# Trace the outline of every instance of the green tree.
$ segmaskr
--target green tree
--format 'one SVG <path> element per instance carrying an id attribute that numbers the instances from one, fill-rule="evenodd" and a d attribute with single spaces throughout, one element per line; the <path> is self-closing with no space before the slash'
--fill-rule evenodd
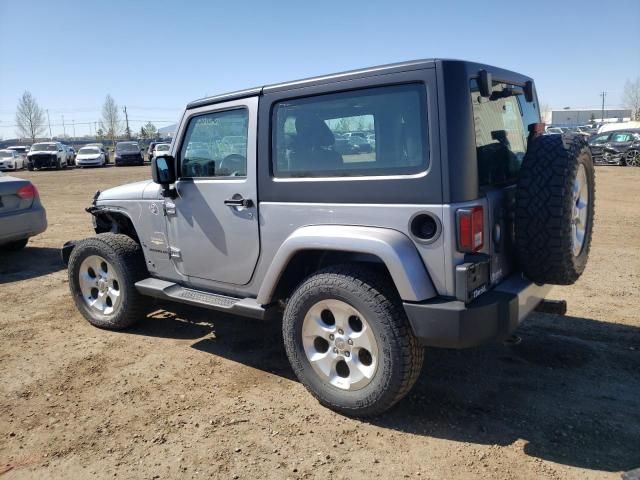
<path id="1" fill-rule="evenodd" d="M 153 123 L 149 122 L 143 127 L 143 128 L 146 133 L 146 138 L 150 139 L 151 140 L 158 138 L 158 131 L 156 127 Z"/>

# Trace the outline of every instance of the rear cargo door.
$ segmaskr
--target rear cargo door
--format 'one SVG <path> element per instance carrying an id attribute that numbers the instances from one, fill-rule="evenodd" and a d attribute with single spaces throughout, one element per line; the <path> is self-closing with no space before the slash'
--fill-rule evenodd
<path id="1" fill-rule="evenodd" d="M 537 100 L 527 103 L 521 89 L 507 83 L 493 82 L 493 95 L 489 98 L 481 97 L 476 80 L 471 80 L 470 90 L 473 110 L 477 152 L 478 170 L 480 189 L 486 197 L 488 205 L 488 226 L 489 250 L 491 257 L 491 284 L 496 284 L 515 269 L 514 232 L 515 194 L 518 175 L 527 147 L 528 125 L 540 121 Z"/>

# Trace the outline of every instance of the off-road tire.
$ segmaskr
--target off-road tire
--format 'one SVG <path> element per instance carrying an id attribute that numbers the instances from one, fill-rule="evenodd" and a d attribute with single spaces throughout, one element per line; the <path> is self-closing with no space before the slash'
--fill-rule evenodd
<path id="1" fill-rule="evenodd" d="M 29 240 L 28 238 L 24 239 L 23 239 L 4 244 L 0 246 L 0 250 L 9 251 L 17 251 L 22 249 L 25 248 Z"/>
<path id="2" fill-rule="evenodd" d="M 418 378 L 423 364 L 424 350 L 413 334 L 397 292 L 386 276 L 374 269 L 356 265 L 340 265 L 329 267 L 311 275 L 298 286 L 286 305 L 283 321 L 283 337 L 288 358 L 298 379 L 322 405 L 345 415 L 361 417 L 378 415 L 392 407 L 408 393 Z M 342 390 L 332 385 L 315 372 L 306 356 L 302 342 L 302 325 L 307 312 L 315 303 L 327 299 L 339 300 L 352 306 L 362 313 L 376 336 L 379 353 L 378 366 L 371 382 L 360 390 L 350 391 Z"/>
<path id="3" fill-rule="evenodd" d="M 135 287 L 136 282 L 149 276 L 140 245 L 131 238 L 123 234 L 103 233 L 78 242 L 69 257 L 68 276 L 70 290 L 78 309 L 91 324 L 97 327 L 112 330 L 119 330 L 127 328 L 145 317 L 149 310 L 151 303 L 149 298 L 140 294 Z M 116 311 L 109 315 L 103 315 L 90 308 L 83 298 L 79 283 L 79 271 L 83 260 L 90 255 L 98 255 L 107 260 L 116 270 L 119 280 L 120 291 L 123 297 Z"/>
<path id="4" fill-rule="evenodd" d="M 521 167 L 517 186 L 515 223 L 516 249 L 519 264 L 526 276 L 536 283 L 563 285 L 574 284 L 585 269 L 589 252 L 593 227 L 595 192 L 595 174 L 591 154 L 587 144 L 579 135 L 545 135 L 531 140 Z M 589 196 L 587 210 L 584 242 L 580 254 L 574 255 L 572 244 L 573 186 L 581 163 L 585 169 Z"/>

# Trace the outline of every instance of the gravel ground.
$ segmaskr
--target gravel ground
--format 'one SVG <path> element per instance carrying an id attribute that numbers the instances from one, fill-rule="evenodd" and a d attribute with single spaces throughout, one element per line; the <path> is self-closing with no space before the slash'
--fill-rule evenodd
<path id="1" fill-rule="evenodd" d="M 595 479 L 620 478 L 620 472 L 640 466 L 640 219 L 635 202 L 640 191 L 640 169 L 605 167 L 597 169 L 597 215 L 589 269 L 575 286 L 554 288 L 550 297 L 568 300 L 568 316 L 532 314 L 518 331 L 523 341 L 517 346 L 492 345 L 464 351 L 428 349 L 422 375 L 412 393 L 387 415 L 366 422 L 343 417 L 319 406 L 292 375 L 284 353 L 277 323 L 262 323 L 176 305 L 162 305 L 134 329 L 119 333 L 94 329 L 78 313 L 69 295 L 66 272 L 57 252 L 64 241 L 92 234 L 90 216 L 84 212 L 95 190 L 149 177 L 148 167 L 16 173 L 35 182 L 48 212 L 49 228 L 20 253 L 0 253 L 0 475 L 4 478 L 330 478 Z"/>

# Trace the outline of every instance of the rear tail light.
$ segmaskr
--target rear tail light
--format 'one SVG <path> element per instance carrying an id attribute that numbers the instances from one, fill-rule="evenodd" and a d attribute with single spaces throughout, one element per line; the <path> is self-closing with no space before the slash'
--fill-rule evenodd
<path id="1" fill-rule="evenodd" d="M 19 198 L 24 199 L 34 199 L 38 197 L 38 192 L 36 188 L 33 184 L 26 184 L 18 189 L 16 193 Z"/>
<path id="2" fill-rule="evenodd" d="M 484 244 L 484 221 L 483 208 L 479 206 L 459 209 L 456 212 L 458 227 L 458 250 L 462 252 L 472 253 L 481 250 Z"/>

